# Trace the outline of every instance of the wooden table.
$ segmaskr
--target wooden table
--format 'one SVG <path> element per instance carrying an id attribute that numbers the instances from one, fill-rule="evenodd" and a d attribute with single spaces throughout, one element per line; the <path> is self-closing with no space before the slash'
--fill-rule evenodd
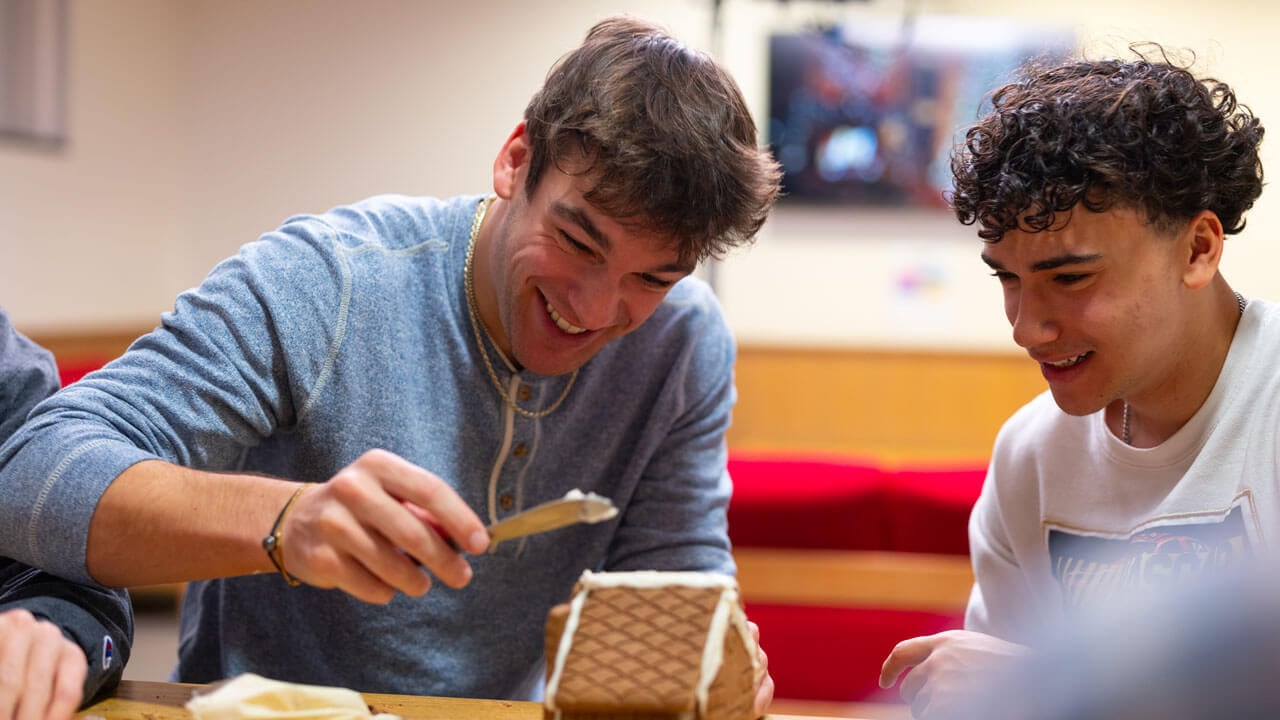
<path id="1" fill-rule="evenodd" d="M 375 712 L 393 713 L 409 720 L 542 720 L 542 707 L 541 703 L 366 693 L 362 695 Z M 191 720 L 191 714 L 183 707 L 200 685 L 125 680 L 112 695 L 86 708 L 76 718 L 103 718 L 107 720 Z M 818 720 L 799 715 L 769 715 L 769 720 Z M 891 708 L 896 713 L 903 708 Z"/>
<path id="2" fill-rule="evenodd" d="M 539 703 L 366 693 L 362 695 L 375 712 L 393 713 L 409 720 L 541 720 L 543 706 Z M 100 717 L 106 720 L 190 720 L 192 715 L 183 707 L 200 685 L 125 680 L 112 695 L 90 706 L 75 717 L 80 718 Z"/>

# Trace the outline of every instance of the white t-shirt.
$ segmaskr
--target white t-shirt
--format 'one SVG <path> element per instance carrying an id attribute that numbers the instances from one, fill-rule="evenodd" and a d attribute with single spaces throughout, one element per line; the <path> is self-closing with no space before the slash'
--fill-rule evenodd
<path id="1" fill-rule="evenodd" d="M 1049 624 L 1069 623 L 1073 617 L 1136 590 L 1153 592 L 1243 564 L 1276 541 L 1280 518 L 1280 305 L 1251 300 L 1238 326 L 1218 381 L 1203 406 L 1177 433 L 1155 448 L 1137 449 L 1124 444 L 1105 424 L 1103 410 L 1080 418 L 1061 412 L 1047 391 L 1011 416 L 998 434 L 985 485 L 970 517 L 969 532 L 976 581 L 966 614 L 966 628 L 1022 643 L 1032 643 Z"/>

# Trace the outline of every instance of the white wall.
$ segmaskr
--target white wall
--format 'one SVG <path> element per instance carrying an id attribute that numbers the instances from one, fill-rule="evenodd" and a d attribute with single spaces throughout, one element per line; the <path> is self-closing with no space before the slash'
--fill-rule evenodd
<path id="1" fill-rule="evenodd" d="M 297 212 L 319 211 L 377 193 L 390 192 L 444 196 L 490 190 L 492 160 L 555 59 L 579 43 L 590 25 L 607 14 L 623 11 L 629 3 L 580 0 L 534 3 L 523 0 L 487 0 L 483 2 L 383 0 L 355 3 L 344 0 L 234 0 L 191 3 L 194 41 L 188 50 L 189 76 L 199 85 L 188 96 L 190 141 L 195 154 L 191 171 L 197 176 L 196 223 L 188 237 L 188 275 L 193 277 L 239 245 Z M 702 3 L 690 0 L 645 2 L 645 16 L 665 21 L 674 33 L 705 37 L 710 15 Z"/>
<path id="2" fill-rule="evenodd" d="M 738 78 L 759 119 L 763 118 L 766 91 L 764 45 L 769 29 L 795 26 L 819 16 L 832 20 L 901 12 L 909 0 L 825 3 L 724 0 L 722 34 L 712 37 L 712 0 L 649 0 L 643 4 L 602 0 L 457 2 L 453 0 L 270 0 L 72 0 L 69 143 L 60 153 L 0 144 L 0 301 L 26 331 L 150 326 L 180 290 L 197 282 L 213 264 L 292 213 L 319 210 L 381 191 L 445 195 L 488 189 L 491 159 L 551 63 L 603 15 L 627 9 L 664 23 L 686 41 L 719 54 Z M 826 345 L 1011 349 L 995 286 L 977 258 L 978 240 L 945 213 L 800 209 L 780 206 L 754 247 L 736 253 L 713 269 L 729 318 L 742 340 Z M 1053 20 L 1075 25 L 1088 47 L 1122 48 L 1129 40 L 1152 39 L 1201 51 L 1200 68 L 1228 79 L 1263 119 L 1280 123 L 1280 87 L 1268 80 L 1272 39 L 1263 32 L 1278 25 L 1280 9 L 1246 0 L 1219 0 L 1207 14 L 1199 1 L 1169 0 L 1153 13 L 1145 0 L 1079 0 L 1074 3 L 920 0 L 910 5 L 921 12 L 980 13 Z M 1280 257 L 1271 239 L 1280 229 L 1280 194 L 1266 192 L 1243 235 L 1229 242 L 1224 272 L 1245 294 L 1280 297 L 1269 271 Z M 1274 147 L 1265 145 L 1264 163 L 1278 169 Z"/>
<path id="3" fill-rule="evenodd" d="M 133 0 L 121 3 L 74 2 L 69 31 L 68 143 L 59 151 L 14 144 L 0 145 L 0 301 L 23 329 L 52 327 L 73 329 L 151 323 L 175 288 L 174 277 L 182 274 L 180 250 L 188 219 L 184 204 L 186 133 L 179 117 L 182 94 L 180 8 L 165 0 Z"/>

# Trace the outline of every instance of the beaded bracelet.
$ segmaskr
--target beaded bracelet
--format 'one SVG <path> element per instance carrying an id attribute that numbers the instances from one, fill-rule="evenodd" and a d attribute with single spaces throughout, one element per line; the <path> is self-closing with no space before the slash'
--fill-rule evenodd
<path id="1" fill-rule="evenodd" d="M 282 508 L 275 521 L 268 535 L 263 539 L 261 544 L 269 559 L 289 586 L 296 586 L 302 583 L 287 572 L 284 566 L 281 537 L 282 524 L 288 512 L 298 497 L 312 484 L 303 482 L 294 492 Z"/>

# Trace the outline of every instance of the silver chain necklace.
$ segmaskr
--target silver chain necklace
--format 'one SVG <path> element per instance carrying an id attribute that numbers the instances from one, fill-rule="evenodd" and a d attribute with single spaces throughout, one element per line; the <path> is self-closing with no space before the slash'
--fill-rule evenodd
<path id="1" fill-rule="evenodd" d="M 1127 445 L 1131 444 L 1129 412 L 1129 405 L 1127 401 L 1123 401 L 1122 412 L 1122 440 Z M 1239 292 L 1234 292 L 1237 301 L 1240 317 L 1244 313 L 1246 305 L 1246 301 Z"/>
<path id="2" fill-rule="evenodd" d="M 523 417 L 537 419 L 549 415 L 561 406 L 567 397 L 578 375 L 579 370 L 575 369 L 559 398 L 549 407 L 539 411 L 532 411 L 522 408 L 498 378 L 487 349 L 486 340 L 493 345 L 497 352 L 502 352 L 487 328 L 478 320 L 478 310 L 473 281 L 473 258 L 479 230 L 488 207 L 495 197 L 489 195 L 479 203 L 471 227 L 464 269 L 464 283 L 469 315 L 478 348 L 491 381 L 508 407 Z"/>

